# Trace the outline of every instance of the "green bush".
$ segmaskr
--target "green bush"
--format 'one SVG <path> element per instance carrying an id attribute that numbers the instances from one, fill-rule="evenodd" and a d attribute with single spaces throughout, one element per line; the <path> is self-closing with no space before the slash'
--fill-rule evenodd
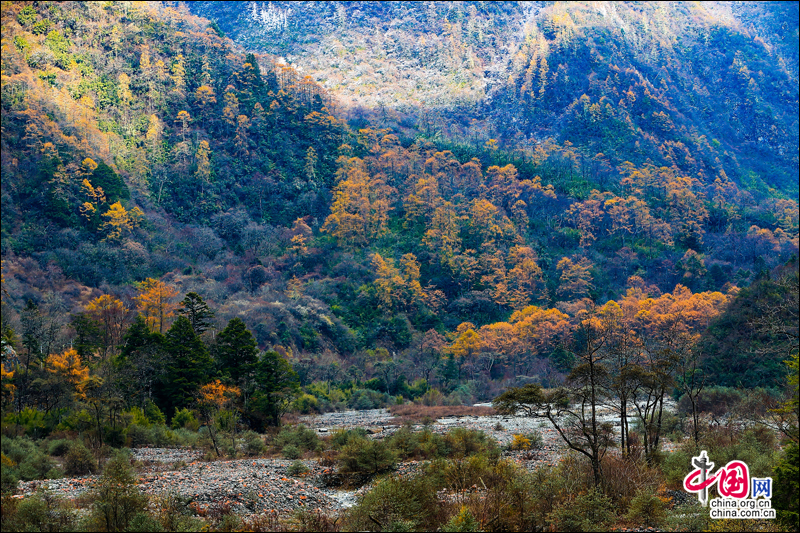
<path id="1" fill-rule="evenodd" d="M 366 437 L 368 433 L 365 428 L 360 428 L 344 429 L 338 430 L 333 433 L 330 440 L 330 443 L 333 448 L 338 450 L 344 447 L 352 439 L 358 439 Z"/>
<path id="2" fill-rule="evenodd" d="M 254 456 L 263 454 L 265 450 L 265 445 L 261 436 L 257 433 L 253 431 L 246 431 L 241 436 L 245 443 L 245 452 L 250 456 Z"/>
<path id="3" fill-rule="evenodd" d="M 467 507 L 462 505 L 459 513 L 455 515 L 442 527 L 441 531 L 448 532 L 472 532 L 479 531 L 479 523 Z"/>
<path id="4" fill-rule="evenodd" d="M 548 520 L 550 520 L 557 531 L 571 532 L 588 531 L 604 531 L 614 518 L 612 501 L 597 488 L 593 488 L 570 501 L 563 502 L 548 515 Z"/>
<path id="5" fill-rule="evenodd" d="M 61 476 L 50 457 L 46 455 L 27 437 L 9 438 L 2 438 L 2 452 L 7 459 L 4 463 L 3 470 L 8 470 L 7 476 L 11 476 L 26 481 L 38 479 L 44 479 Z"/>
<path id="6" fill-rule="evenodd" d="M 2 468 L 0 468 L 0 493 L 5 494 L 15 492 L 18 485 L 19 480 L 14 469 L 15 463 L 11 462 L 3 453 L 2 458 Z"/>
<path id="7" fill-rule="evenodd" d="M 82 443 L 76 441 L 71 444 L 65 457 L 64 464 L 65 473 L 69 475 L 85 475 L 97 472 L 97 464 L 93 455 Z"/>
<path id="8" fill-rule="evenodd" d="M 160 522 L 158 521 L 149 514 L 145 512 L 141 512 L 136 514 L 131 518 L 125 531 L 133 533 L 139 533 L 137 532 L 145 533 L 150 532 L 159 533 L 164 531 L 164 529 Z"/>
<path id="9" fill-rule="evenodd" d="M 137 480 L 130 465 L 130 457 L 125 453 L 119 452 L 106 464 L 102 477 L 89 496 L 95 501 L 89 521 L 98 531 L 126 531 L 134 518 L 142 513 L 146 512 L 148 499 L 136 486 Z"/>
<path id="10" fill-rule="evenodd" d="M 301 461 L 295 461 L 288 467 L 287 472 L 290 476 L 297 476 L 308 472 L 309 468 Z"/>
<path id="11" fill-rule="evenodd" d="M 69 450 L 70 442 L 66 439 L 58 439 L 50 442 L 48 449 L 48 454 L 52 456 L 63 457 Z"/>
<path id="12" fill-rule="evenodd" d="M 291 460 L 298 459 L 301 455 L 300 449 L 296 445 L 292 444 L 285 445 L 282 450 L 282 453 L 284 457 Z"/>
<path id="13" fill-rule="evenodd" d="M 176 407 L 176 411 L 171 422 L 171 429 L 188 429 L 193 431 L 197 431 L 200 425 L 198 421 L 192 412 L 186 408 L 179 410 Z"/>
<path id="14" fill-rule="evenodd" d="M 794 531 L 800 530 L 800 492 L 800 449 L 796 443 L 792 442 L 787 446 L 774 470 L 774 491 L 773 502 L 779 523 L 789 530 Z"/>
<path id="15" fill-rule="evenodd" d="M 178 437 L 176 433 L 170 430 L 164 425 L 159 424 L 145 425 L 141 425 L 134 422 L 127 428 L 127 441 L 130 447 L 154 446 L 161 447 L 174 445 L 178 443 Z"/>
<path id="16" fill-rule="evenodd" d="M 3 501 L 2 526 L 3 531 L 45 532 L 56 531 L 70 531 L 81 530 L 76 527 L 77 523 L 77 515 L 73 506 L 68 502 L 50 493 L 41 491 L 22 500 L 14 507 L 12 502 Z"/>
<path id="17" fill-rule="evenodd" d="M 273 445 L 279 449 L 283 449 L 288 445 L 292 445 L 303 451 L 318 451 L 321 447 L 321 442 L 315 430 L 305 428 L 302 424 L 295 427 L 284 427 L 278 435 L 274 439 Z"/>
<path id="18" fill-rule="evenodd" d="M 662 525 L 666 517 L 665 506 L 664 502 L 654 494 L 650 492 L 639 490 L 631 501 L 628 513 L 626 518 L 630 521 L 650 527 L 658 527 Z"/>
<path id="19" fill-rule="evenodd" d="M 302 394 L 292 402 L 291 410 L 304 414 L 319 413 L 319 400 L 314 396 L 306 393 Z"/>
<path id="20" fill-rule="evenodd" d="M 439 503 L 436 493 L 436 487 L 426 476 L 417 476 L 412 478 L 403 478 L 389 477 L 378 482 L 373 489 L 366 493 L 352 509 L 348 512 L 344 529 L 361 531 L 374 530 L 376 521 L 385 526 L 384 530 L 405 531 L 434 531 L 440 525 L 437 521 L 439 510 Z"/>
<path id="21" fill-rule="evenodd" d="M 339 466 L 341 471 L 347 473 L 356 473 L 377 474 L 393 468 L 396 462 L 396 458 L 394 454 L 385 443 L 365 438 L 351 440 L 347 445 L 343 447 L 338 457 Z"/>

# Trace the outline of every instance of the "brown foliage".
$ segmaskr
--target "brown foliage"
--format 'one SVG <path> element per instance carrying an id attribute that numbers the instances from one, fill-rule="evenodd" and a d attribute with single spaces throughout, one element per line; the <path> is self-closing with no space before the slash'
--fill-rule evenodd
<path id="1" fill-rule="evenodd" d="M 389 411 L 394 417 L 391 422 L 395 423 L 420 422 L 426 419 L 434 420 L 439 418 L 451 416 L 491 416 L 497 414 L 493 408 L 480 406 L 430 406 L 411 404 L 399 405 L 389 407 Z"/>

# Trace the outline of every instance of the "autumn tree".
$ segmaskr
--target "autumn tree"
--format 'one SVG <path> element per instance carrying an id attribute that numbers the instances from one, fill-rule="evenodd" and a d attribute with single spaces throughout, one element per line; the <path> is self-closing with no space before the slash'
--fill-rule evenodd
<path id="1" fill-rule="evenodd" d="M 102 334 L 102 356 L 105 357 L 110 349 L 115 348 L 121 344 L 122 337 L 127 319 L 128 310 L 120 300 L 110 295 L 102 295 L 91 301 L 87 306 L 87 313 L 90 318 L 96 321 L 100 325 Z"/>
<path id="2" fill-rule="evenodd" d="M 206 424 L 217 456 L 221 455 L 217 443 L 217 429 L 220 425 L 223 413 L 228 412 L 229 414 L 232 406 L 241 393 L 239 388 L 223 384 L 219 379 L 201 386 L 197 395 L 197 404 L 202 417 Z M 231 441 L 235 443 L 233 433 Z"/>
<path id="3" fill-rule="evenodd" d="M 153 330 L 162 333 L 166 324 L 166 320 L 174 316 L 174 312 L 176 307 L 172 300 L 179 294 L 172 286 L 152 278 L 148 278 L 137 286 L 140 294 L 133 299 L 137 302 L 137 309 L 144 317 L 149 327 Z"/>
<path id="4" fill-rule="evenodd" d="M 391 209 L 389 198 L 393 191 L 379 176 L 369 177 L 364 164 L 360 159 L 340 157 L 337 175 L 338 182 L 334 190 L 334 198 L 331 208 L 331 213 L 326 219 L 321 231 L 332 234 L 342 246 L 353 248 L 367 243 L 385 233 L 388 214 Z"/>
<path id="5" fill-rule="evenodd" d="M 590 270 L 593 266 L 591 262 L 584 257 L 580 257 L 576 262 L 564 256 L 557 264 L 557 268 L 561 273 L 559 279 L 559 283 L 557 295 L 565 300 L 573 300 L 582 298 L 588 296 L 589 292 L 592 288 L 592 275 Z"/>

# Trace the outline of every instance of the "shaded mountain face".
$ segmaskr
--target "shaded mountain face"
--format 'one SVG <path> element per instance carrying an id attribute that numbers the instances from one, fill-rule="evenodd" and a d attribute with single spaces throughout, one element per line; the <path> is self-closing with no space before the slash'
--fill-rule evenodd
<path id="1" fill-rule="evenodd" d="M 797 192 L 798 8 L 794 3 L 744 2 L 663 3 L 397 2 L 192 2 L 189 7 L 194 12 L 217 22 L 222 30 L 243 46 L 279 56 L 350 105 L 419 113 L 420 123 L 434 132 L 462 139 L 498 139 L 501 147 L 532 149 L 545 139 L 571 143 L 590 157 L 602 152 L 614 165 L 627 160 L 675 167 L 712 182 L 723 167 L 728 176 L 746 187 L 772 187 L 795 196 Z"/>

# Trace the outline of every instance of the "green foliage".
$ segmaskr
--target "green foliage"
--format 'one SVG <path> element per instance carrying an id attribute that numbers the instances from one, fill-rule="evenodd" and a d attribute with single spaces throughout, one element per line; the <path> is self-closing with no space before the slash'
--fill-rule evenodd
<path id="1" fill-rule="evenodd" d="M 368 434 L 367 430 L 363 428 L 357 427 L 358 428 L 343 429 L 337 430 L 331 435 L 330 444 L 334 449 L 340 449 L 347 445 L 349 442 L 358 440 L 359 441 L 365 438 Z"/>
<path id="2" fill-rule="evenodd" d="M 147 419 L 150 424 L 162 425 L 165 423 L 165 419 L 164 415 L 158 407 L 153 401 L 148 399 L 145 405 L 144 411 L 144 415 Z"/>
<path id="3" fill-rule="evenodd" d="M 427 530 L 431 531 L 437 529 L 438 502 L 435 485 L 423 476 L 417 476 L 409 479 L 390 476 L 377 483 L 373 489 L 366 493 L 348 513 L 345 520 L 350 530 L 370 530 L 374 528 L 376 520 L 381 528 L 414 531 Z"/>
<path id="4" fill-rule="evenodd" d="M 148 497 L 137 488 L 137 479 L 130 465 L 130 460 L 127 454 L 118 452 L 105 466 L 102 477 L 90 495 L 94 502 L 92 513 L 89 518 L 89 522 L 97 531 L 127 531 L 134 518 L 147 510 Z"/>
<path id="5" fill-rule="evenodd" d="M 244 323 L 240 318 L 234 317 L 228 324 L 216 337 L 213 351 L 219 371 L 223 374 L 229 376 L 233 383 L 239 384 L 243 377 L 251 375 L 258 361 L 257 357 L 258 351 L 255 339 Z"/>
<path id="6" fill-rule="evenodd" d="M 800 510 L 798 502 L 800 498 L 800 452 L 797 442 L 791 442 L 784 450 L 779 461 L 775 467 L 773 475 L 773 487 L 774 492 L 772 500 L 773 506 L 777 511 L 777 517 L 780 524 L 788 530 L 798 530 L 800 526 Z"/>
<path id="7" fill-rule="evenodd" d="M 259 421 L 262 425 L 279 425 L 281 416 L 288 409 L 293 398 L 298 394 L 300 389 L 298 377 L 287 360 L 275 351 L 267 351 L 262 356 L 256 367 L 254 379 L 256 390 L 251 401 L 252 417 Z"/>
<path id="8" fill-rule="evenodd" d="M 36 479 L 44 479 L 56 477 L 60 477 L 60 472 L 56 469 L 52 460 L 30 439 L 26 437 L 19 437 L 15 438 L 3 437 L 2 442 L 2 453 L 6 460 L 3 465 L 2 469 L 7 472 L 6 488 L 10 486 L 13 478 L 29 481 Z"/>
<path id="9" fill-rule="evenodd" d="M 73 441 L 64 459 L 64 469 L 66 474 L 72 476 L 81 476 L 98 472 L 97 463 L 92 452 L 85 447 L 80 441 Z"/>
<path id="10" fill-rule="evenodd" d="M 459 513 L 455 515 L 443 526 L 441 530 L 447 532 L 470 532 L 479 531 L 479 524 L 478 522 L 467 507 L 462 505 Z"/>
<path id="11" fill-rule="evenodd" d="M 28 5 L 23 7 L 20 11 L 17 16 L 17 21 L 23 26 L 28 26 L 35 22 L 37 18 L 37 12 L 32 6 Z"/>
<path id="12" fill-rule="evenodd" d="M 309 468 L 300 460 L 295 461 L 288 467 L 287 472 L 289 475 L 295 477 L 303 474 L 308 472 Z"/>
<path id="13" fill-rule="evenodd" d="M 375 475 L 393 469 L 396 462 L 395 455 L 384 442 L 367 438 L 350 439 L 347 444 L 341 449 L 338 459 L 340 471 L 347 473 L 359 473 Z"/>
<path id="14" fill-rule="evenodd" d="M 309 414 L 319 412 L 318 405 L 318 401 L 316 397 L 309 394 L 303 393 L 296 398 L 292 403 L 292 410 L 304 414 Z"/>
<path id="15" fill-rule="evenodd" d="M 548 517 L 552 522 L 557 530 L 570 532 L 606 530 L 613 518 L 613 502 L 597 488 L 593 488 L 577 496 L 571 501 L 567 501 L 555 508 Z"/>
<path id="16" fill-rule="evenodd" d="M 164 337 L 164 349 L 170 358 L 158 392 L 159 405 L 165 412 L 170 413 L 193 404 L 200 387 L 209 382 L 213 371 L 213 362 L 203 342 L 197 335 L 186 317 L 182 316 L 177 318 Z"/>
<path id="17" fill-rule="evenodd" d="M 663 523 L 666 517 L 664 502 L 654 494 L 649 492 L 640 490 L 631 501 L 628 513 L 626 518 L 630 521 L 638 524 L 642 524 L 648 527 L 660 527 Z"/>
<path id="18" fill-rule="evenodd" d="M 186 408 L 180 410 L 176 410 L 175 414 L 172 419 L 171 424 L 171 429 L 185 428 L 196 432 L 200 425 L 193 412 Z"/>
<path id="19" fill-rule="evenodd" d="M 283 456 L 287 459 L 294 460 L 292 459 L 297 459 L 301 456 L 301 452 L 297 445 L 292 444 L 288 444 L 283 447 L 282 452 Z"/>
<path id="20" fill-rule="evenodd" d="M 248 456 L 257 456 L 263 454 L 266 448 L 263 440 L 261 436 L 255 432 L 251 431 L 246 431 L 241 436 L 245 443 L 245 451 Z"/>
<path id="21" fill-rule="evenodd" d="M 80 530 L 77 512 L 72 504 L 48 492 L 40 491 L 20 501 L 3 500 L 2 530 L 10 532 L 34 532 L 75 531 Z"/>
<path id="22" fill-rule="evenodd" d="M 306 428 L 302 425 L 298 425 L 293 427 L 284 427 L 275 437 L 272 444 L 276 448 L 285 450 L 286 446 L 293 446 L 300 451 L 318 451 L 321 446 L 321 442 L 315 430 Z"/>

